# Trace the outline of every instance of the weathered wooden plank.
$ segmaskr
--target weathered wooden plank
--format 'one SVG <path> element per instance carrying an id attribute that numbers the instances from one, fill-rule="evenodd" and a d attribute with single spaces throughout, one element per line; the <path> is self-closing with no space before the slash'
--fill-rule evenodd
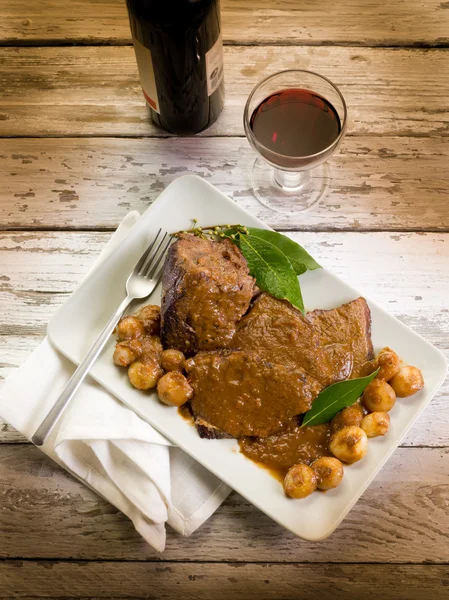
<path id="1" fill-rule="evenodd" d="M 329 192 L 320 205 L 307 212 L 294 214 L 272 212 L 261 205 L 251 193 L 250 174 L 255 155 L 245 138 L 146 139 L 16 139 L 0 140 L 0 168 L 3 175 L 0 190 L 0 228 L 115 228 L 129 210 L 136 209 L 142 212 L 174 178 L 187 173 L 194 173 L 203 177 L 272 227 L 286 229 L 341 229 L 448 230 L 447 190 L 449 186 L 449 138 L 346 137 L 339 153 L 330 161 L 331 181 Z"/>
<path id="2" fill-rule="evenodd" d="M 269 43 L 318 45 L 325 43 L 360 45 L 409 45 L 418 44 L 431 45 L 448 43 L 448 18 L 445 3 L 438 0 L 410 0 L 406 2 L 387 1 L 381 4 L 377 2 L 367 2 L 361 3 L 356 0 L 315 2 L 311 0 L 303 0 L 299 3 L 293 0 L 222 0 L 222 13 L 224 43 L 254 44 Z M 55 0 L 45 0 L 33 3 L 22 0 L 15 1 L 1 0 L 0 42 L 6 44 L 50 44 L 65 43 L 92 44 L 130 44 L 129 28 L 124 1 L 116 0 L 72 0 L 63 4 Z"/>
<path id="3" fill-rule="evenodd" d="M 304 245 L 320 262 L 351 283 L 364 294 L 375 300 L 449 355 L 449 316 L 445 291 L 449 288 L 449 273 L 447 267 L 449 256 L 448 234 L 389 233 L 385 232 L 369 233 L 322 233 L 304 232 L 289 234 L 296 240 Z M 45 334 L 47 322 L 92 265 L 110 236 L 108 232 L 9 232 L 0 235 L 0 263 L 2 267 L 0 284 L 0 380 L 23 362 Z M 445 408 L 449 394 L 449 381 L 443 388 L 405 440 L 405 445 L 449 446 L 449 416 Z M 4 424 L 0 436 L 0 442 L 23 441 L 23 437 Z"/>
<path id="4" fill-rule="evenodd" d="M 278 70 L 290 68 L 308 68 L 328 76 L 340 86 L 350 111 L 349 134 L 386 135 L 447 135 L 449 116 L 449 64 L 447 50 L 396 49 L 325 47 L 229 47 L 225 49 L 226 106 L 218 121 L 202 135 L 209 136 L 243 135 L 242 115 L 247 96 L 258 81 Z M 0 72 L 2 91 L 0 102 L 0 136 L 87 136 L 91 135 L 166 136 L 166 132 L 152 125 L 141 93 L 133 49 L 129 47 L 0 48 Z"/>
<path id="5" fill-rule="evenodd" d="M 31 292 L 0 291 L 0 305 L 4 311 L 0 318 L 0 336 L 20 335 L 45 336 L 48 322 L 55 312 L 63 303 L 68 298 L 70 294 L 58 294 Z M 9 308 L 13 306 L 13 311 Z"/>
<path id="6" fill-rule="evenodd" d="M 0 290 L 20 292 L 47 292 L 56 293 L 71 292 L 93 265 L 111 236 L 110 232 L 23 232 L 0 232 L 0 263 L 2 267 L 0 278 Z M 447 234 L 436 234 L 439 236 L 445 238 Z"/>
<path id="7" fill-rule="evenodd" d="M 252 600 L 256 598 L 263 600 L 312 600 L 319 598 L 326 600 L 361 598 L 368 600 L 378 600 L 380 588 L 383 600 L 442 600 L 447 597 L 447 578 L 449 570 L 448 566 L 418 565 L 406 565 L 393 568 L 389 565 L 295 565 L 226 563 L 228 564 L 204 563 L 189 564 L 181 563 L 161 565 L 157 563 L 127 563 L 95 562 L 91 563 L 22 561 L 7 561 L 0 565 L 0 598 L 16 598 L 33 600 L 37 598 L 97 600 L 101 599 L 128 600 L 146 598 L 154 600 L 220 600 Z"/>
<path id="8" fill-rule="evenodd" d="M 342 524 L 330 538 L 319 543 L 305 542 L 286 531 L 236 494 L 232 494 L 222 507 L 190 538 L 183 538 L 170 530 L 168 534 L 167 548 L 163 555 L 158 554 L 139 537 L 126 517 L 57 466 L 32 445 L 2 445 L 0 449 L 0 530 L 2 534 L 0 557 L 47 558 L 140 560 L 144 559 L 236 561 L 367 563 L 385 562 L 398 563 L 419 562 L 447 563 L 449 559 L 449 515 L 447 509 L 449 486 L 447 475 L 449 449 L 399 448 Z"/>

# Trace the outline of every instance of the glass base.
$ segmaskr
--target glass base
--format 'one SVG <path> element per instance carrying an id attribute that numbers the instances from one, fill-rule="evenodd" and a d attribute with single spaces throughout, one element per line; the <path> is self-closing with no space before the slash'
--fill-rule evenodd
<path id="1" fill-rule="evenodd" d="M 314 206 L 324 197 L 329 185 L 329 169 L 326 162 L 309 171 L 293 172 L 281 171 L 272 167 L 260 158 L 256 158 L 252 171 L 252 186 L 254 194 L 261 204 L 274 211 L 284 213 L 296 213 L 308 210 Z"/>

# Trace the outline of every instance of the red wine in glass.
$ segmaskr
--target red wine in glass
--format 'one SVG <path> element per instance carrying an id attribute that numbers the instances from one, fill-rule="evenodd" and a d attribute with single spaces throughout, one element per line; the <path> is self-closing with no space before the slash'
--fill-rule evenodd
<path id="1" fill-rule="evenodd" d="M 300 88 L 290 88 L 273 93 L 260 103 L 253 112 L 250 119 L 250 126 L 255 137 L 261 146 L 259 150 L 262 155 L 269 154 L 268 159 L 274 161 L 273 154 L 264 152 L 264 148 L 277 154 L 276 163 L 281 167 L 291 166 L 292 159 L 296 158 L 303 167 L 315 162 L 317 154 L 331 148 L 341 132 L 341 122 L 337 111 L 328 100 L 315 92 Z"/>

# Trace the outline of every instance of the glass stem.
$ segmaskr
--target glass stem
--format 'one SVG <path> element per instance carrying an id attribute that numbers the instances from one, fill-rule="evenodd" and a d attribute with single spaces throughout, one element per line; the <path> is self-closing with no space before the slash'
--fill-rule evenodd
<path id="1" fill-rule="evenodd" d="M 286 171 L 279 169 L 274 168 L 274 179 L 277 185 L 287 192 L 293 192 L 298 191 L 304 188 L 307 184 L 310 178 L 309 171 L 302 171 L 296 172 Z"/>

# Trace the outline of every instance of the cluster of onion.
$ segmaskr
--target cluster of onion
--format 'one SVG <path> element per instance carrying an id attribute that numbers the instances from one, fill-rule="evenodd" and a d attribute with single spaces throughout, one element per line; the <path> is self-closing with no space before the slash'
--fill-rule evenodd
<path id="1" fill-rule="evenodd" d="M 383 348 L 375 359 L 366 365 L 366 375 L 380 369 L 375 379 L 366 388 L 360 401 L 344 409 L 335 416 L 331 423 L 332 436 L 329 445 L 329 449 L 333 456 L 320 457 L 309 465 L 302 463 L 292 466 L 287 473 L 284 480 L 284 492 L 292 498 L 305 498 L 317 489 L 325 490 L 337 487 L 343 478 L 343 463 L 350 464 L 361 460 L 366 454 L 368 447 L 368 438 L 384 435 L 388 430 L 390 422 L 389 411 L 393 408 L 397 397 L 401 398 L 410 396 L 423 388 L 424 382 L 421 372 L 418 368 L 402 363 L 396 353 L 389 348 Z"/>
<path id="2" fill-rule="evenodd" d="M 162 403 L 172 406 L 180 406 L 189 400 L 194 392 L 183 374 L 185 357 L 183 353 L 174 349 L 164 350 L 159 336 L 160 332 L 160 307 L 153 305 L 143 306 L 134 316 L 127 316 L 121 319 L 116 329 L 118 340 L 114 351 L 113 360 L 116 365 L 128 368 L 128 377 L 131 384 L 138 389 L 143 390 L 157 389 L 158 397 Z"/>

